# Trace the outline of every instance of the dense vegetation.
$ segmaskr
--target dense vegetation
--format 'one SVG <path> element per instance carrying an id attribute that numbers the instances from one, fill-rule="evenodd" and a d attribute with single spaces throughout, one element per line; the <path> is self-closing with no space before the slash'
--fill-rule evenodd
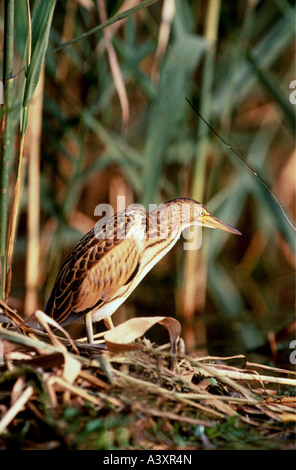
<path id="1" fill-rule="evenodd" d="M 182 324 L 182 335 L 188 350 L 212 354 L 240 354 L 261 349 L 267 360 L 290 369 L 290 345 L 294 335 L 295 230 L 292 225 L 295 208 L 295 111 L 292 96 L 295 65 L 294 35 L 294 1 L 280 0 L 251 2 L 168 0 L 159 1 L 105 0 L 19 1 L 8 0 L 1 4 L 1 43 L 3 62 L 4 104 L 2 109 L 0 185 L 0 226 L 1 298 L 23 318 L 28 318 L 38 308 L 43 309 L 62 261 L 77 242 L 96 223 L 95 208 L 99 203 L 110 203 L 116 211 L 118 196 L 124 196 L 126 205 L 136 201 L 147 207 L 181 195 L 191 197 L 204 203 L 212 213 L 242 231 L 243 237 L 232 237 L 219 231 L 204 230 L 202 248 L 195 252 L 184 252 L 180 242 L 145 279 L 114 318 L 116 324 L 136 314 L 176 316 Z M 239 154 L 241 159 L 210 130 L 187 103 L 186 96 L 210 124 Z M 67 419 L 75 423 L 75 411 L 65 411 Z"/>

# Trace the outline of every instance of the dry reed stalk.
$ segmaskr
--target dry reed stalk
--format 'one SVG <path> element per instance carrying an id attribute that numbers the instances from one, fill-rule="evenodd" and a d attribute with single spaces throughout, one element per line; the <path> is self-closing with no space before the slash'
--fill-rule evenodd
<path id="1" fill-rule="evenodd" d="M 52 332 L 48 333 L 49 344 L 0 328 L 0 338 L 29 347 L 27 354 L 16 356 L 9 352 L 8 359 L 11 365 L 16 360 L 15 367 L 30 367 L 31 372 L 36 366 L 47 391 L 47 401 L 54 416 L 59 416 L 60 410 L 67 406 L 85 408 L 87 402 L 91 403 L 102 416 L 130 413 L 140 421 L 145 422 L 149 416 L 153 426 L 153 418 L 161 419 L 165 423 L 175 422 L 185 426 L 202 426 L 206 428 L 216 427 L 232 418 L 240 421 L 263 432 L 278 432 L 296 420 L 295 408 L 296 398 L 292 393 L 296 386 L 296 379 L 288 376 L 296 373 L 283 369 L 247 362 L 245 356 L 241 355 L 226 357 L 205 357 L 198 360 L 186 354 L 180 354 L 176 359 L 176 366 L 174 370 L 169 369 L 169 344 L 154 348 L 148 340 L 143 341 L 141 350 L 115 354 L 108 350 L 94 357 L 86 351 L 83 355 L 73 354 L 61 346 L 60 338 L 54 338 Z M 22 396 L 26 383 L 25 377 L 17 375 L 14 387 L 14 398 L 10 400 L 10 407 L 2 419 L 1 426 L 7 428 L 21 408 L 17 405 L 20 396 L 24 407 L 31 411 L 30 401 L 32 394 Z M 244 370 L 227 364 L 229 360 L 243 360 Z M 41 414 L 37 404 L 33 402 L 34 416 Z M 277 385 L 273 390 L 266 389 L 266 384 Z M 256 371 L 261 368 L 269 373 L 263 375 Z M 76 364 L 71 373 L 71 360 Z M 32 347 L 38 351 L 37 357 L 32 351 Z M 46 317 L 41 316 L 45 322 Z"/>
<path id="2" fill-rule="evenodd" d="M 179 416 L 178 414 L 172 412 L 156 410 L 136 404 L 133 406 L 133 410 L 138 412 L 143 413 L 149 416 L 159 417 L 160 418 L 185 423 L 191 424 L 195 426 L 200 426 L 211 427 L 215 426 L 216 422 L 211 422 L 204 420 L 189 417 L 182 415 Z"/>
<path id="3" fill-rule="evenodd" d="M 49 376 L 47 383 L 47 387 L 55 391 L 54 392 L 50 392 L 51 396 L 54 396 L 55 392 L 59 390 L 60 389 L 64 391 L 68 391 L 72 394 L 76 395 L 93 404 L 98 406 L 103 405 L 99 397 L 95 397 L 86 391 L 82 388 L 71 384 L 62 378 L 57 376 Z"/>
<path id="4" fill-rule="evenodd" d="M 134 388 L 138 387 L 146 396 L 151 393 L 167 398 L 176 402 L 180 402 L 184 404 L 192 407 L 200 411 L 211 415 L 218 419 L 224 418 L 222 414 L 214 410 L 208 408 L 194 401 L 187 398 L 187 394 L 182 394 L 168 390 L 160 386 L 136 377 L 131 376 L 129 373 L 125 373 L 118 370 L 113 370 L 114 376 L 120 377 L 115 383 L 123 388 L 127 386 L 133 386 Z"/>
<path id="5" fill-rule="evenodd" d="M 207 240 L 203 242 L 202 250 L 197 250 L 190 252 L 186 252 L 185 257 L 183 275 L 182 290 L 180 294 L 181 298 L 179 303 L 181 307 L 181 314 L 186 322 L 191 322 L 196 311 L 203 312 L 205 306 L 207 282 L 208 242 Z M 214 74 L 214 64 L 219 24 L 220 4 L 220 0 L 210 0 L 208 3 L 205 22 L 204 37 L 209 43 L 209 48 L 206 54 L 202 74 L 203 74 L 201 94 L 202 97 L 201 108 L 203 115 L 207 116 L 211 105 L 211 90 Z M 200 126 L 197 139 L 198 145 L 192 183 L 191 196 L 198 201 L 203 201 L 206 178 L 207 135 L 201 126 Z M 197 330 L 198 338 L 195 338 L 195 344 L 206 344 L 206 328 L 204 322 L 200 321 L 199 329 Z"/>
<path id="6" fill-rule="evenodd" d="M 175 4 L 175 0 L 165 0 L 162 8 L 161 23 L 159 29 L 158 41 L 157 48 L 155 54 L 154 61 L 151 72 L 151 77 L 153 82 L 157 82 L 159 78 L 159 68 L 160 62 L 166 51 L 168 46 L 171 30 L 171 26 L 176 10 Z"/>
<path id="7" fill-rule="evenodd" d="M 126 88 L 120 68 L 115 50 L 113 46 L 111 37 L 111 33 L 107 27 L 103 32 L 105 40 L 105 44 L 108 56 L 111 73 L 113 77 L 115 87 L 117 91 L 121 107 L 122 113 L 122 134 L 126 134 L 129 117 L 129 105 Z M 98 9 L 102 22 L 107 22 L 107 14 L 105 4 L 105 0 L 97 0 Z"/>
<path id="8" fill-rule="evenodd" d="M 29 385 L 24 391 L 21 395 L 3 416 L 0 422 L 0 434 L 4 433 L 11 422 L 15 417 L 23 408 L 25 404 L 29 401 L 34 392 L 34 390 L 33 386 Z"/>
<path id="9" fill-rule="evenodd" d="M 126 0 L 121 6 L 116 13 L 116 15 L 120 14 L 134 7 L 138 4 L 138 0 Z M 125 20 L 120 20 L 108 26 L 108 30 L 110 34 L 111 39 L 121 27 L 125 24 Z M 104 36 L 98 43 L 95 49 L 94 53 L 96 57 L 101 55 L 106 50 L 106 46 L 105 39 Z"/>
<path id="10" fill-rule="evenodd" d="M 39 271 L 40 251 L 40 236 L 39 232 L 40 212 L 40 156 L 42 123 L 43 100 L 44 82 L 44 66 L 43 66 L 38 83 L 31 102 L 26 139 L 26 144 L 28 156 L 28 209 L 27 232 L 27 241 L 26 274 L 26 290 L 24 308 L 25 317 L 31 314 L 38 308 L 38 290 L 40 279 Z"/>
<path id="11" fill-rule="evenodd" d="M 271 383 L 280 385 L 288 385 L 296 387 L 296 380 L 282 377 L 277 377 L 258 374 L 250 372 L 246 372 L 239 370 L 232 370 L 221 368 L 218 364 L 213 367 L 207 365 L 207 370 L 203 373 L 210 377 L 214 374 L 221 380 L 223 380 L 223 377 L 226 377 L 240 381 L 250 382 L 254 381 L 258 381 L 261 383 Z"/>

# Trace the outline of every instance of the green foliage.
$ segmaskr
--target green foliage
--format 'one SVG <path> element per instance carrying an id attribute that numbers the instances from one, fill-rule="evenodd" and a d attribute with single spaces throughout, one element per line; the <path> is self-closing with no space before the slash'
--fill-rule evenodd
<path id="1" fill-rule="evenodd" d="M 97 412 L 90 406 L 85 411 L 83 417 L 77 408 L 72 407 L 66 408 L 63 414 L 57 422 L 57 431 L 64 435 L 65 440 L 70 448 L 85 450 L 107 450 L 120 449 L 129 447 L 129 443 L 130 432 L 127 428 L 132 424 L 133 419 L 120 414 L 116 414 L 105 417 L 97 417 Z"/>
<path id="2" fill-rule="evenodd" d="M 190 78 L 201 60 L 203 56 L 207 46 L 205 39 L 190 32 L 186 31 L 186 24 L 184 20 L 184 14 L 186 10 L 181 2 L 177 2 L 176 19 L 174 23 L 172 32 L 174 39 L 162 65 L 160 73 L 160 78 L 155 91 L 155 96 L 151 104 L 149 115 L 149 122 L 145 142 L 146 144 L 143 151 L 144 165 L 143 177 L 144 185 L 142 197 L 143 204 L 148 207 L 149 203 L 158 198 L 158 187 L 163 174 L 166 163 L 167 153 L 167 149 L 176 135 L 178 127 L 184 118 L 183 116 L 185 105 L 184 97 L 188 88 Z"/>
<path id="3" fill-rule="evenodd" d="M 49 2 L 46 0 L 40 0 L 38 3 L 33 16 L 31 30 L 32 37 L 29 36 L 28 41 L 28 46 L 30 50 L 30 54 L 26 54 L 30 56 L 28 66 L 26 71 L 26 75 L 23 100 L 22 105 L 23 119 L 21 119 L 21 133 L 24 134 L 27 126 L 28 113 L 27 109 L 37 85 L 41 72 L 42 67 L 44 63 L 44 59 L 47 48 L 52 19 L 55 7 L 56 0 Z"/>

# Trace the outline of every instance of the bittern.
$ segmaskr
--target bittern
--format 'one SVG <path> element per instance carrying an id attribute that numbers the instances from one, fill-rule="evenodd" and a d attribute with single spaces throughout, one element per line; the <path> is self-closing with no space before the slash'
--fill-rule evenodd
<path id="1" fill-rule="evenodd" d="M 135 204 L 109 218 L 106 222 L 97 225 L 84 236 L 64 262 L 60 270 L 45 309 L 46 313 L 57 321 L 62 327 L 84 317 L 88 341 L 93 343 L 93 323 L 103 319 L 108 328 L 112 327 L 111 316 L 133 291 L 143 278 L 160 259 L 174 246 L 183 230 L 190 226 L 208 227 L 222 230 L 235 234 L 241 234 L 238 230 L 234 228 L 210 214 L 206 207 L 191 198 L 177 198 L 158 206 L 155 210 L 148 212 L 141 206 Z"/>

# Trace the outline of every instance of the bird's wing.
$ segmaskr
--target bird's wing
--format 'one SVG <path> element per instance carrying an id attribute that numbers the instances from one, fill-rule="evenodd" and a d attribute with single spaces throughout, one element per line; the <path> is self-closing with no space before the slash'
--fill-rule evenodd
<path id="1" fill-rule="evenodd" d="M 66 260 L 59 273 L 50 297 L 45 309 L 46 313 L 52 317 L 59 323 L 68 324 L 96 308 L 113 295 L 123 286 L 130 282 L 136 273 L 140 262 L 140 252 L 137 244 L 132 238 L 97 240 L 92 230 L 81 241 Z"/>

